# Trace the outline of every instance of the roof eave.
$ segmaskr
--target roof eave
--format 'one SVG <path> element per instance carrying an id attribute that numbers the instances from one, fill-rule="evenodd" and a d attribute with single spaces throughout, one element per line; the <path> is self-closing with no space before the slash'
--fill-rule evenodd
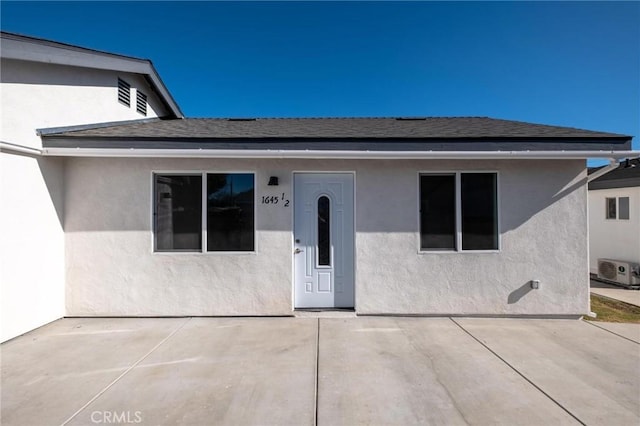
<path id="1" fill-rule="evenodd" d="M 184 115 L 159 76 L 151 61 L 84 48 L 36 38 L 2 32 L 2 58 L 62 65 L 140 74 L 146 77 L 162 101 L 175 118 L 184 118 Z"/>
<path id="2" fill-rule="evenodd" d="M 508 151 L 377 151 L 313 150 L 268 150 L 179 149 L 138 149 L 134 148 L 124 149 L 98 148 L 44 148 L 41 153 L 46 156 L 77 157 L 136 157 L 159 158 L 226 158 L 317 159 L 427 159 L 554 159 L 589 159 L 593 158 L 622 159 L 634 156 L 640 155 L 640 151 Z"/>

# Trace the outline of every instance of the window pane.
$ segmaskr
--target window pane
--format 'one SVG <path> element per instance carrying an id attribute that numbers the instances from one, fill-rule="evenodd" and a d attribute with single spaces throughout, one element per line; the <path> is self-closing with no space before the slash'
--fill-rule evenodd
<path id="1" fill-rule="evenodd" d="M 254 251 L 254 174 L 207 174 L 207 251 Z"/>
<path id="2" fill-rule="evenodd" d="M 616 210 L 616 198 L 606 198 L 606 219 L 616 219 L 617 215 Z"/>
<path id="3" fill-rule="evenodd" d="M 192 250 L 196 251 L 201 249 L 202 197 L 202 176 L 197 176 L 155 175 L 155 200 L 156 204 L 155 217 L 155 224 L 156 250 L 160 251 L 167 250 Z"/>
<path id="4" fill-rule="evenodd" d="M 497 214 L 496 177 L 495 173 L 462 173 L 461 178 L 462 236 L 462 250 L 487 250 L 498 249 Z"/>
<path id="5" fill-rule="evenodd" d="M 420 177 L 420 217 L 421 249 L 446 249 L 455 250 L 456 233 L 455 190 L 455 175 L 424 175 Z"/>
<path id="6" fill-rule="evenodd" d="M 323 196 L 318 199 L 318 248 L 318 266 L 330 266 L 330 248 L 331 244 L 330 239 L 330 201 L 328 197 Z"/>
<path id="7" fill-rule="evenodd" d="M 629 208 L 629 197 L 620 197 L 618 199 L 619 215 L 619 219 L 628 220 L 630 215 Z"/>

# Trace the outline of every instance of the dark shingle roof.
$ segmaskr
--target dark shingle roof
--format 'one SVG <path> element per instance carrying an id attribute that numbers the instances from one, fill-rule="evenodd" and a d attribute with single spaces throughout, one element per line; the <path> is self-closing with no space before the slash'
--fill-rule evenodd
<path id="1" fill-rule="evenodd" d="M 326 139 L 524 139 L 571 139 L 630 140 L 631 136 L 579 129 L 481 117 L 427 117 L 425 118 L 269 118 L 247 119 L 197 119 L 160 120 L 123 124 L 104 125 L 91 128 L 85 126 L 79 129 L 62 129 L 57 133 L 46 132 L 45 137 L 85 138 L 144 139 L 166 140 L 171 139 Z"/>
<path id="2" fill-rule="evenodd" d="M 640 186 L 640 157 L 621 161 L 617 168 L 594 180 L 589 183 L 589 190 L 600 189 L 619 188 Z M 588 172 L 590 174 L 602 168 L 598 167 L 596 168 L 590 168 Z"/>

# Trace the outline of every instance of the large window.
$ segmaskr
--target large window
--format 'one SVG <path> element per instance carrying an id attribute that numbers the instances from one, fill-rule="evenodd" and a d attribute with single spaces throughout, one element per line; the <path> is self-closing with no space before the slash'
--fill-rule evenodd
<path id="1" fill-rule="evenodd" d="M 155 251 L 206 251 L 210 252 L 231 251 L 253 251 L 255 235 L 254 218 L 254 175 L 249 173 L 207 173 L 203 174 L 158 174 L 154 175 L 155 208 L 154 213 Z"/>
<path id="2" fill-rule="evenodd" d="M 449 173 L 447 174 L 424 174 L 420 176 L 420 243 L 421 250 L 434 251 L 498 250 L 497 173 Z"/>

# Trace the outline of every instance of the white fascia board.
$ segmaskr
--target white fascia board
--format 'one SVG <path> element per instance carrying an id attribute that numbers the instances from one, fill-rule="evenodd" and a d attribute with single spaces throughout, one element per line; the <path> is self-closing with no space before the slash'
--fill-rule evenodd
<path id="1" fill-rule="evenodd" d="M 178 118 L 185 118 L 182 112 L 174 100 L 150 61 L 145 59 L 141 59 L 114 54 L 41 40 L 25 38 L 14 38 L 3 35 L 2 40 L 2 58 L 87 68 L 139 74 L 148 76 L 157 92 L 165 101 L 167 105 Z"/>
<path id="2" fill-rule="evenodd" d="M 37 40 L 7 38 L 2 36 L 2 57 L 9 59 L 82 67 L 145 74 L 149 69 L 149 61 L 141 59 L 85 49 Z"/>
<path id="3" fill-rule="evenodd" d="M 227 150 L 205 149 L 142 149 L 130 148 L 126 149 L 92 148 L 43 148 L 43 155 L 50 156 L 93 157 L 138 157 L 161 158 L 267 158 L 281 159 L 285 158 L 298 159 L 465 159 L 587 159 L 593 158 L 620 159 L 640 155 L 640 151 L 351 151 L 329 150 Z"/>

